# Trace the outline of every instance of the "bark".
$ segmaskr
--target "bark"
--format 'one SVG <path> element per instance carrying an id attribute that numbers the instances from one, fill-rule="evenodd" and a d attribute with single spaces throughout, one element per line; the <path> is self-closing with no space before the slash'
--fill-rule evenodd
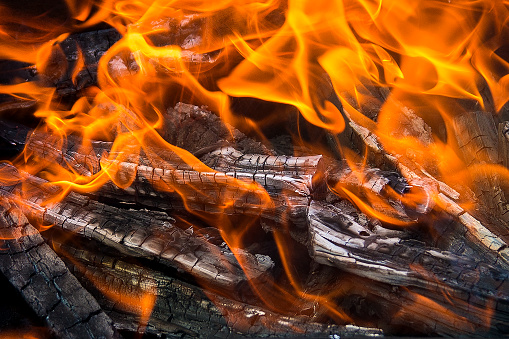
<path id="1" fill-rule="evenodd" d="M 45 242 L 37 230 L 30 224 L 17 206 L 4 198 L 0 199 L 0 223 L 2 238 L 2 250 L 0 254 L 0 270 L 40 318 L 44 320 L 51 332 L 58 337 L 67 338 L 87 338 L 118 337 L 111 320 L 102 310 L 97 302 L 80 284 L 68 270 L 62 261 Z"/>

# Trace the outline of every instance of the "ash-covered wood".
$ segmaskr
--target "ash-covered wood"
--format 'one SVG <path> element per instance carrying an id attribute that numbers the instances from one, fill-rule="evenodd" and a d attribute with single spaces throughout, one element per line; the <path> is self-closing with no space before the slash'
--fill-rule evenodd
<path id="1" fill-rule="evenodd" d="M 395 169 L 399 171 L 406 178 L 409 185 L 417 187 L 425 193 L 429 198 L 428 200 L 431 204 L 426 203 L 427 207 L 422 210 L 428 212 L 435 205 L 457 219 L 463 226 L 461 233 L 469 240 L 477 245 L 479 252 L 492 253 L 489 255 L 498 258 L 500 264 L 509 265 L 509 250 L 505 241 L 498 235 L 491 230 L 477 218 L 467 211 L 462 208 L 459 203 L 460 193 L 427 172 L 426 170 L 415 163 L 410 162 L 402 156 L 390 154 L 384 150 L 376 135 L 372 133 L 366 128 L 350 120 L 349 123 L 350 131 L 349 138 L 360 148 L 366 148 L 372 162 L 379 165 L 384 168 Z M 475 140 L 476 136 L 475 133 L 470 136 Z M 491 229 L 497 226 L 490 224 Z"/>
<path id="2" fill-rule="evenodd" d="M 509 291 L 506 286 L 509 276 L 503 268 L 497 267 L 497 262 L 484 253 L 477 253 L 467 248 L 463 248 L 468 255 L 461 255 L 430 246 L 411 238 L 405 231 L 384 231 L 372 230 L 359 222 L 357 214 L 344 208 L 312 202 L 309 215 L 310 221 L 310 230 L 311 254 L 317 262 L 327 265 L 331 264 L 364 277 L 398 286 L 414 286 L 424 289 L 433 290 L 437 285 L 446 289 L 451 295 L 460 296 L 466 302 L 474 297 L 487 299 L 506 305 L 509 301 Z M 505 322 L 509 321 L 508 313 Z"/>
<path id="3" fill-rule="evenodd" d="M 304 228 L 306 223 L 305 216 L 310 197 L 323 191 L 325 166 L 321 156 L 299 157 L 274 156 L 262 154 L 244 154 L 232 147 L 268 152 L 265 147 L 232 128 L 234 138 L 229 140 L 230 130 L 212 113 L 191 105 L 180 104 L 168 111 L 177 116 L 187 117 L 184 125 L 195 126 L 199 132 L 209 127 L 209 136 L 201 139 L 189 136 L 189 131 L 184 127 L 169 130 L 167 138 L 181 146 L 184 139 L 188 141 L 186 147 L 189 151 L 200 152 L 207 148 L 208 152 L 202 157 L 205 164 L 212 167 L 210 171 L 197 170 L 192 163 L 188 163 L 174 152 L 155 147 L 148 153 L 126 147 L 120 152 L 112 152 L 112 142 L 91 142 L 91 147 L 83 147 L 80 139 L 71 136 L 63 146 L 45 133 L 36 132 L 31 135 L 26 147 L 37 161 L 57 162 L 83 175 L 89 176 L 99 172 L 104 164 L 117 167 L 117 178 L 119 182 L 135 180 L 127 189 L 120 189 L 112 183 L 106 183 L 97 195 L 125 202 L 129 201 L 151 207 L 168 210 L 187 208 L 198 212 L 260 216 L 282 223 L 292 222 Z M 4 137 L 15 145 L 24 144 L 23 134 L 29 134 L 28 129 L 3 123 Z M 108 154 L 110 158 L 123 160 L 105 160 L 103 154 Z M 180 126 L 169 118 L 170 126 Z M 220 148 L 209 147 L 205 145 L 215 145 Z M 224 148 L 225 143 L 232 146 Z"/>

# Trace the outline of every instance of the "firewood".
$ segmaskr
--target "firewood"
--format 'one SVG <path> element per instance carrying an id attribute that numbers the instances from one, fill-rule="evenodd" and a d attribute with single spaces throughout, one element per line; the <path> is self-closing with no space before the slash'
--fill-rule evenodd
<path id="1" fill-rule="evenodd" d="M 393 235 L 378 234 L 357 222 L 358 215 L 345 213 L 341 208 L 312 201 L 310 208 L 310 239 L 312 248 L 311 252 L 316 261 L 326 265 L 331 264 L 364 277 L 394 285 L 413 286 L 432 290 L 438 281 L 456 294 L 466 293 L 479 294 L 491 299 L 494 290 L 498 300 L 509 300 L 509 291 L 504 287 L 504 283 L 509 277 L 504 270 L 496 266 L 496 261 L 489 262 L 489 258 L 485 257 L 482 252 L 478 257 L 461 255 L 430 246 L 411 238 L 402 231 L 393 231 Z M 471 275 L 477 275 L 476 282 L 471 281 Z"/>
<path id="2" fill-rule="evenodd" d="M 236 128 L 226 123 L 213 113 L 205 108 L 179 102 L 172 109 L 171 107 L 164 113 L 164 126 L 161 132 L 162 137 L 171 144 L 185 149 L 200 158 L 210 152 L 223 147 L 231 146 L 243 153 L 258 154 L 271 154 L 272 151 L 259 142 L 248 137 Z"/>
<path id="3" fill-rule="evenodd" d="M 154 293 L 157 297 L 151 316 L 146 327 L 146 333 L 163 334 L 179 333 L 184 336 L 227 337 L 262 337 L 270 335 L 272 337 L 291 337 L 310 336 L 319 338 L 334 335 L 352 337 L 370 337 L 382 335 L 380 330 L 355 326 L 328 325 L 315 323 L 306 315 L 295 316 L 278 314 L 258 306 L 250 305 L 230 299 L 209 291 L 205 292 L 200 288 L 167 276 L 151 269 L 83 249 L 76 249 L 68 245 L 57 245 L 68 256 L 79 261 L 79 264 L 68 263 L 72 270 L 85 286 L 91 285 L 89 277 L 93 277 L 94 284 L 104 286 L 115 294 L 143 295 L 145 293 Z M 97 291 L 97 297 L 102 306 L 113 319 L 124 318 L 128 314 L 136 315 L 136 311 L 118 302 L 109 300 L 104 296 L 112 294 Z"/>
<path id="4" fill-rule="evenodd" d="M 247 278 L 256 279 L 273 266 L 271 259 L 262 255 L 253 255 L 237 248 L 235 254 L 245 266 L 240 267 L 235 256 L 228 248 L 219 248 L 178 228 L 175 224 L 176 220 L 161 212 L 148 212 L 141 210 L 124 210 L 103 204 L 73 192 L 62 201 L 44 208 L 41 203 L 52 197 L 40 187 L 46 181 L 25 175 L 25 185 L 30 185 L 29 196 L 24 199 L 20 186 L 1 187 L 0 195 L 18 203 L 22 210 L 28 217 L 98 241 L 134 257 L 146 257 L 155 259 L 162 263 L 180 268 L 209 283 L 225 289 L 236 286 Z"/>
<path id="5" fill-rule="evenodd" d="M 489 298 L 478 298 L 463 292 L 456 293 L 447 289 L 436 280 L 436 288 L 432 291 L 411 286 L 396 286 L 345 273 L 341 279 L 337 279 L 337 274 L 334 268 L 327 266 L 319 266 L 313 272 L 312 277 L 320 281 L 313 286 L 327 286 L 331 290 L 342 291 L 337 300 L 339 306 L 346 310 L 351 317 L 364 326 L 378 326 L 386 333 L 398 332 L 410 336 L 422 337 L 424 334 L 434 336 L 471 336 L 474 332 L 476 337 L 499 337 L 507 335 L 507 300 L 494 301 Z"/>
<path id="6" fill-rule="evenodd" d="M 410 186 L 414 185 L 424 190 L 429 196 L 433 196 L 439 208 L 445 211 L 458 220 L 463 225 L 465 237 L 477 245 L 480 252 L 490 253 L 498 258 L 500 264 L 509 265 L 509 249 L 505 241 L 489 229 L 480 221 L 470 213 L 461 208 L 457 202 L 460 196 L 458 192 L 443 182 L 435 178 L 424 169 L 413 163 L 406 161 L 400 157 L 387 153 L 383 148 L 378 140 L 377 136 L 364 127 L 350 119 L 348 123 L 351 132 L 350 137 L 357 144 L 367 148 L 371 162 L 377 165 L 391 169 L 395 169 L 405 176 Z M 351 116 L 346 112 L 348 117 Z"/>
<path id="7" fill-rule="evenodd" d="M 476 171 L 475 175 L 471 175 L 476 198 L 482 205 L 486 212 L 500 219 L 500 223 L 491 225 L 493 231 L 507 241 L 507 233 L 506 229 L 509 221 L 509 216 L 507 213 L 507 204 L 506 193 L 501 185 L 501 181 L 497 174 L 488 172 L 488 170 L 482 167 L 483 164 L 494 165 L 501 163 L 500 158 L 504 157 L 503 148 L 506 141 L 503 135 L 503 129 L 497 130 L 493 116 L 488 112 L 477 111 L 473 112 L 466 112 L 458 116 L 454 120 L 454 130 L 459 149 L 461 150 L 463 160 L 468 167 L 480 166 L 480 171 Z"/>
<path id="8" fill-rule="evenodd" d="M 104 313 L 95 299 L 80 284 L 68 270 L 62 261 L 45 242 L 37 230 L 27 220 L 17 205 L 2 197 L 0 201 L 0 228 L 2 240 L 2 250 L 0 254 L 0 270 L 23 297 L 24 299 L 40 318 L 44 320 L 52 333 L 58 337 L 75 338 L 119 337 L 113 326 L 111 319 Z"/>
<path id="9" fill-rule="evenodd" d="M 197 171 L 191 165 L 187 164 L 175 153 L 155 147 L 151 152 L 156 153 L 158 158 L 147 157 L 144 153 L 125 154 L 126 161 L 108 161 L 103 159 L 103 164 L 116 165 L 118 179 L 134 177 L 134 183 L 127 189 L 120 189 L 111 183 L 104 185 L 97 195 L 124 200 L 130 196 L 133 202 L 164 209 L 183 209 L 182 199 L 190 209 L 208 213 L 249 214 L 269 218 L 285 224 L 290 220 L 301 227 L 305 227 L 305 215 L 310 196 L 316 191 L 312 178 L 322 176 L 320 162 L 321 156 L 299 158 L 282 156 L 274 157 L 259 155 L 247 155 L 243 158 L 266 161 L 267 167 L 262 168 L 257 164 L 228 165 L 224 158 L 216 171 Z M 60 149 L 53 145 L 50 136 L 36 131 L 30 135 L 27 148 L 37 161 L 58 162 L 83 175 L 94 175 L 101 169 L 100 159 L 102 155 L 122 156 L 111 152 L 112 142 L 91 142 L 92 149 L 82 149 L 80 139 L 71 137 L 67 138 L 67 147 Z M 28 129 L 21 127 L 16 128 L 11 124 L 4 123 L 5 138 L 15 144 L 24 143 L 23 133 L 29 134 Z M 223 151 L 208 153 L 206 161 L 212 165 L 224 157 Z M 240 134 L 240 139 L 234 141 L 244 145 L 253 144 Z M 278 163 L 286 163 L 286 167 L 291 173 L 280 172 Z M 227 206 L 226 198 L 235 203 Z M 270 206 L 266 200 L 270 197 L 272 201 Z M 303 170 L 297 170 L 301 165 Z M 230 157 L 229 161 L 236 161 Z M 296 171 L 303 172 L 296 175 Z M 191 142 L 188 147 L 193 147 Z M 279 193 L 284 192 L 284 196 Z"/>
<path id="10" fill-rule="evenodd" d="M 60 43 L 56 43 L 54 47 L 60 53 L 55 53 L 48 63 L 54 63 L 61 70 L 64 65 L 64 72 L 55 74 L 51 73 L 52 68 L 50 67 L 46 70 L 38 70 L 35 65 L 23 63 L 19 63 L 15 65 L 11 63 L 7 63 L 0 65 L 0 72 L 6 80 L 19 79 L 23 79 L 27 82 L 41 82 L 45 85 L 55 87 L 57 95 L 62 97 L 75 95 L 83 88 L 97 84 L 97 67 L 99 60 L 113 44 L 119 40 L 121 36 L 114 28 L 73 34 Z M 77 69 L 78 73 L 73 77 L 74 68 L 79 66 L 78 60 L 81 58 L 83 62 L 82 69 Z"/>
<path id="11" fill-rule="evenodd" d="M 345 162 L 339 162 L 317 155 L 297 157 L 270 154 L 266 148 L 236 131 L 228 128 L 209 112 L 196 106 L 179 104 L 168 113 L 168 126 L 166 138 L 180 146 L 190 139 L 186 147 L 205 164 L 185 163 L 176 153 L 149 142 L 141 153 L 132 145 L 114 153 L 112 143 L 107 141 L 90 141 L 87 146 L 77 137 L 70 135 L 64 144 L 45 132 L 4 127 L 4 138 L 17 145 L 26 143 L 24 135 L 30 134 L 26 147 L 29 160 L 43 164 L 53 162 L 86 176 L 95 175 L 107 165 L 116 169 L 115 183 L 128 183 L 121 188 L 110 182 L 86 197 L 74 192 L 57 204 L 42 207 L 41 203 L 59 192 L 57 186 L 47 185 L 43 179 L 24 175 L 24 193 L 16 186 L 4 186 L 0 192 L 20 205 L 29 217 L 70 229 L 134 257 L 158 258 L 160 262 L 186 270 L 208 284 L 225 289 L 237 286 L 248 278 L 261 278 L 271 272 L 272 261 L 267 257 L 240 251 L 241 261 L 249 263 L 251 270 L 244 274 L 228 249 L 197 240 L 178 227 L 175 213 L 184 213 L 187 209 L 219 215 L 260 216 L 263 230 L 284 230 L 301 243 L 307 245 L 313 262 L 340 268 L 336 273 L 347 271 L 370 280 L 374 287 L 369 293 L 380 296 L 382 306 L 397 305 L 407 321 L 414 321 L 424 328 L 434 329 L 437 333 L 451 335 L 456 330 L 462 333 L 482 333 L 480 311 L 472 303 L 473 299 L 489 310 L 498 305 L 496 320 L 486 331 L 501 334 L 508 321 L 504 308 L 507 301 L 507 259 L 505 242 L 459 205 L 460 194 L 408 159 L 389 154 L 383 150 L 375 135 L 352 121 L 348 122 L 353 135 L 379 157 L 374 160 L 390 172 L 371 167 L 359 167 L 356 172 Z M 431 216 L 439 216 L 435 225 L 426 232 L 418 234 L 411 228 L 399 230 L 382 227 L 354 208 L 349 213 L 343 209 L 345 196 L 333 197 L 325 188 L 336 186 L 346 188 L 359 195 L 370 193 L 394 205 L 398 220 L 412 222 Z M 409 190 L 420 189 L 429 199 L 415 206 L 404 206 L 402 202 Z M 457 297 L 460 304 L 448 310 L 454 324 L 445 324 L 438 310 L 446 309 L 447 298 L 443 294 Z M 156 332 L 186 331 L 178 327 L 163 328 L 156 320 L 152 328 Z M 390 286 L 401 289 L 402 302 L 386 292 Z M 115 316 L 126 329 L 132 318 L 122 316 L 115 309 Z M 259 198 L 268 195 L 273 206 L 268 209 Z M 107 205 L 105 201 L 111 203 L 139 209 L 129 210 Z M 220 266 L 220 260 L 226 260 L 233 269 L 227 270 Z M 211 249 L 219 254 L 218 259 L 206 258 Z M 230 206 L 223 205 L 225 195 L 234 203 Z M 207 138 L 199 139 L 198 133 L 207 133 Z M 107 221 L 100 225 L 89 218 Z M 166 252 L 175 254 L 170 258 L 165 258 Z M 219 281 L 215 278 L 222 274 L 225 278 Z M 199 126 L 195 135 L 192 127 Z M 245 151 L 260 150 L 258 154 Z"/>

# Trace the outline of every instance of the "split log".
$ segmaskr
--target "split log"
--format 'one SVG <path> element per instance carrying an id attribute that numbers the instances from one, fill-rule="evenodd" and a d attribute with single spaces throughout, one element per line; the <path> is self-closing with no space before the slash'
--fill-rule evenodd
<path id="1" fill-rule="evenodd" d="M 18 185 L 1 187 L 0 195 L 18 203 L 24 214 L 31 218 L 98 241 L 134 257 L 149 257 L 167 265 L 174 266 L 190 273 L 196 278 L 223 289 L 232 288 L 248 278 L 256 280 L 274 265 L 268 256 L 250 254 L 240 249 L 235 249 L 235 254 L 227 247 L 220 248 L 183 230 L 176 226 L 176 220 L 161 212 L 137 210 L 124 210 L 103 204 L 73 192 L 62 201 L 46 207 L 40 206 L 43 202 L 48 201 L 54 191 L 59 191 L 58 187 L 40 187 L 46 183 L 44 180 L 25 175 L 24 184 L 31 186 L 22 191 L 22 187 Z M 243 264 L 242 268 L 236 258 Z M 12 172 L 17 171 L 12 167 Z"/>
<path id="2" fill-rule="evenodd" d="M 0 253 L 0 270 L 23 297 L 24 299 L 40 318 L 44 320 L 52 333 L 58 337 L 67 338 L 83 338 L 118 337 L 111 320 L 103 311 L 95 299 L 86 291 L 69 271 L 61 260 L 44 241 L 40 234 L 27 220 L 19 208 L 13 203 L 2 197 L 0 201 L 0 227 L 2 246 Z"/>

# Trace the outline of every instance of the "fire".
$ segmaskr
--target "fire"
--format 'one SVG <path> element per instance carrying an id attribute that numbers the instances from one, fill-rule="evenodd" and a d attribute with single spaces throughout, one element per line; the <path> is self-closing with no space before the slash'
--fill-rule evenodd
<path id="1" fill-rule="evenodd" d="M 335 137 L 347 129 L 351 120 L 377 137 L 386 152 L 397 157 L 399 162 L 414 171 L 431 173 L 458 190 L 472 184 L 472 172 L 497 176 L 502 181 L 509 181 L 509 173 L 506 168 L 473 154 L 478 163 L 470 167 L 461 160 L 460 151 L 454 141 L 454 119 L 472 107 L 500 112 L 509 99 L 509 64 L 500 53 L 507 36 L 508 5 L 505 1 L 469 0 L 431 1 L 269 0 L 265 1 L 243 0 L 201 1 L 194 0 L 82 1 L 65 0 L 70 20 L 64 24 L 43 25 L 42 20 L 18 20 L 11 9 L 1 8 L 0 53 L 1 58 L 22 62 L 38 71 L 38 81 L 24 82 L 21 78 L 0 86 L 0 92 L 25 100 L 34 100 L 39 104 L 35 116 L 43 122 L 37 131 L 48 136 L 47 142 L 62 150 L 72 137 L 80 137 L 79 152 L 89 155 L 93 140 L 113 141 L 110 153 L 91 155 L 79 168 L 54 154 L 43 159 L 27 151 L 13 162 L 21 170 L 40 175 L 62 189 L 48 204 L 60 200 L 71 191 L 94 192 L 110 181 L 120 188 L 129 188 L 140 173 L 136 155 L 142 152 L 155 164 L 164 163 L 169 174 L 180 170 L 160 154 L 159 150 L 170 152 L 194 170 L 214 177 L 219 175 L 191 153 L 167 142 L 161 135 L 164 124 L 163 112 L 176 101 L 187 100 L 207 106 L 226 122 L 262 133 L 265 121 L 242 116 L 231 109 L 232 98 L 253 98 L 294 107 L 304 119 Z M 180 194 L 189 210 L 219 228 L 224 240 L 233 251 L 243 246 L 243 238 L 254 222 L 244 218 L 245 228 L 236 226 L 225 216 L 209 215 L 193 210 L 189 196 L 196 194 L 215 200 L 224 212 L 236 205 L 237 193 L 252 200 L 260 212 L 275 208 L 272 199 L 258 183 L 240 178 L 225 177 L 228 189 L 219 197 L 194 185 L 168 183 L 162 176 L 157 181 L 145 176 L 157 189 Z M 82 91 L 71 107 L 60 101 L 53 85 L 69 72 L 73 83 L 85 66 L 85 57 L 80 49 L 75 64 L 68 64 L 60 44 L 71 34 L 94 26 L 103 22 L 115 27 L 123 36 L 99 59 L 97 84 Z M 410 225 L 414 220 L 400 220 L 392 207 L 377 195 L 338 184 L 330 186 L 331 190 L 355 203 L 364 213 L 393 225 Z M 276 231 L 274 236 L 292 292 L 279 290 L 270 297 L 295 301 L 302 298 L 315 301 L 328 309 L 336 319 L 348 320 L 348 316 L 334 307 L 328 295 L 310 295 L 302 291 L 287 259 L 293 254 L 284 245 L 284 236 Z M 414 190 L 402 199 L 405 206 L 416 209 L 431 207 L 438 198 L 433 189 L 418 189 L 419 183 L 407 178 Z M 345 146 L 339 145 L 338 152 L 344 156 L 361 183 L 367 159 L 359 159 Z M 411 125 L 419 119 L 435 126 L 440 133 L 414 129 Z M 29 25 L 33 34 L 19 38 L 17 25 Z M 434 309 L 455 320 L 442 306 L 432 305 Z M 286 121 L 292 113 L 266 120 Z M 0 182 L 7 185 L 12 178 L 1 174 Z M 417 295 L 414 303 L 433 303 Z M 474 208 L 470 201 L 464 201 L 464 208 Z M 148 306 L 143 306 L 143 317 L 148 317 Z M 186 30 L 194 30 L 194 34 L 180 34 Z M 372 105 L 377 107 L 377 114 L 369 110 Z"/>

